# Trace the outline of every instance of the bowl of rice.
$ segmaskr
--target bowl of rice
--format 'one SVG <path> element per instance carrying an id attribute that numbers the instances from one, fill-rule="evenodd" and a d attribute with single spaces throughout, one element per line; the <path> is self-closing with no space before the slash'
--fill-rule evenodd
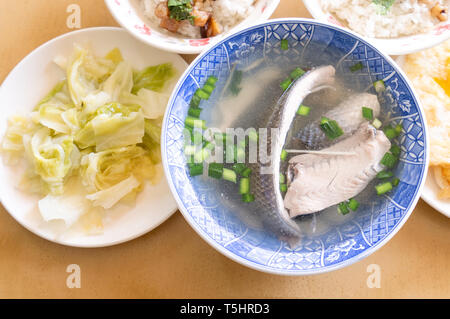
<path id="1" fill-rule="evenodd" d="M 236 30 L 244 28 L 266 20 L 270 17 L 279 4 L 280 0 L 143 0 L 105 0 L 106 5 L 117 22 L 134 36 L 145 43 L 163 50 L 184 54 L 198 54 Z"/>
<path id="2" fill-rule="evenodd" d="M 390 55 L 401 55 L 415 52 L 432 47 L 450 38 L 450 24 L 448 16 L 449 0 L 321 0 L 303 0 L 306 7 L 314 18 L 348 28 L 360 34 L 384 52 Z"/>

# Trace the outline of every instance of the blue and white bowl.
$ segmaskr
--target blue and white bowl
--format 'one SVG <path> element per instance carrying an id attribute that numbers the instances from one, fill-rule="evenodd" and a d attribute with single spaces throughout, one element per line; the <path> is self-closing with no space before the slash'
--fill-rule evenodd
<path id="1" fill-rule="evenodd" d="M 392 59 L 382 53 L 357 35 L 339 27 L 307 19 L 277 19 L 251 27 L 227 37 L 199 56 L 186 71 L 176 86 L 166 112 L 162 132 L 162 154 L 165 172 L 172 192 L 184 217 L 203 239 L 223 254 L 244 265 L 264 272 L 287 275 L 310 275 L 338 269 L 349 265 L 369 255 L 388 242 L 407 220 L 418 201 L 427 171 L 429 152 L 424 115 L 411 85 Z M 264 63 L 297 66 L 300 58 L 308 60 L 321 55 L 339 70 L 345 70 L 359 61 L 365 66 L 362 70 L 348 74 L 348 81 L 352 81 L 361 90 L 373 91 L 372 82 L 382 79 L 386 84 L 384 112 L 391 112 L 390 121 L 395 125 L 399 123 L 403 126 L 403 131 L 396 141 L 402 150 L 395 174 L 401 182 L 393 191 L 374 200 L 370 205 L 362 205 L 357 212 L 342 217 L 340 221 L 331 227 L 326 227 L 318 234 L 305 236 L 298 247 L 292 248 L 269 232 L 243 221 L 230 206 L 224 205 L 223 198 L 209 186 L 207 179 L 189 176 L 183 151 L 183 128 L 192 95 L 205 81 L 208 76 L 213 75 L 219 78 L 218 91 L 223 79 L 228 78 L 232 65 L 237 61 L 245 67 L 260 57 L 267 57 Z M 280 39 L 288 39 L 289 51 L 281 50 Z M 336 49 L 343 54 L 336 54 Z"/>

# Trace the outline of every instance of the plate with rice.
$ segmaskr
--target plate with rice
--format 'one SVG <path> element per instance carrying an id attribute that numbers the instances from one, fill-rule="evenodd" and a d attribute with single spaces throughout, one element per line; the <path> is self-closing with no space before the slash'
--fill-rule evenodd
<path id="1" fill-rule="evenodd" d="M 184 54 L 197 54 L 201 52 L 207 47 L 223 38 L 238 29 L 261 22 L 269 18 L 278 6 L 280 0 L 147 0 L 105 0 L 108 9 L 119 24 L 140 40 L 152 46 L 168 51 Z"/>
<path id="2" fill-rule="evenodd" d="M 314 18 L 348 28 L 365 37 L 382 50 L 391 55 L 401 55 L 415 52 L 432 47 L 450 38 L 450 25 L 448 15 L 450 0 L 328 0 L 303 0 L 304 4 Z"/>

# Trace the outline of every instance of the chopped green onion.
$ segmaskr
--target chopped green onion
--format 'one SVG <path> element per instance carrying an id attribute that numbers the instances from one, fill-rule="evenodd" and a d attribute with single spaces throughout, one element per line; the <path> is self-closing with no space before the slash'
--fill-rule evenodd
<path id="1" fill-rule="evenodd" d="M 391 183 L 393 183 L 391 184 L 395 187 L 399 185 L 400 179 L 398 178 L 394 178 Z"/>
<path id="2" fill-rule="evenodd" d="M 290 74 L 291 79 L 294 81 L 301 77 L 301 76 L 306 73 L 305 72 L 304 70 L 298 67 L 297 68 L 293 70 Z"/>
<path id="3" fill-rule="evenodd" d="M 202 89 L 204 91 L 207 93 L 209 94 L 207 95 L 211 95 L 212 91 L 213 92 L 215 88 L 215 86 L 210 84 L 205 84 Z"/>
<path id="4" fill-rule="evenodd" d="M 376 117 L 372 123 L 372 126 L 376 128 L 376 129 L 380 129 L 382 125 L 382 122 L 377 118 Z"/>
<path id="5" fill-rule="evenodd" d="M 214 76 L 209 76 L 206 82 L 206 84 L 208 84 L 214 86 L 215 86 L 215 85 L 218 80 L 218 78 Z"/>
<path id="6" fill-rule="evenodd" d="M 200 163 L 209 158 L 210 154 L 210 152 L 205 147 L 194 154 L 194 157 L 195 163 Z"/>
<path id="7" fill-rule="evenodd" d="M 284 91 L 287 90 L 292 83 L 292 80 L 289 78 L 287 78 L 281 82 L 280 85 L 280 86 Z"/>
<path id="8" fill-rule="evenodd" d="M 237 158 L 237 147 L 233 144 L 231 144 L 227 143 L 225 149 L 224 158 L 226 159 L 227 163 L 232 162 L 236 162 Z"/>
<path id="9" fill-rule="evenodd" d="M 208 100 L 210 96 L 210 94 L 202 89 L 197 89 L 194 95 L 195 95 L 199 98 L 204 100 Z"/>
<path id="10" fill-rule="evenodd" d="M 393 187 L 391 183 L 392 182 L 384 182 L 386 183 L 379 184 L 375 186 L 375 188 L 377 192 L 378 195 L 381 195 L 386 193 L 390 191 Z"/>
<path id="11" fill-rule="evenodd" d="M 190 106 L 191 108 L 195 108 L 199 107 L 201 100 L 201 98 L 197 95 L 194 94 L 190 102 Z"/>
<path id="12" fill-rule="evenodd" d="M 288 41 L 287 39 L 282 39 L 281 42 L 281 49 L 284 50 L 288 50 L 289 46 Z"/>
<path id="13" fill-rule="evenodd" d="M 193 164 L 195 164 L 195 161 L 193 156 L 188 156 L 190 155 L 186 156 L 186 161 L 189 166 L 189 167 Z"/>
<path id="14" fill-rule="evenodd" d="M 378 179 L 384 179 L 389 178 L 393 176 L 393 173 L 389 171 L 383 171 L 379 172 L 376 176 Z"/>
<path id="15" fill-rule="evenodd" d="M 401 152 L 401 148 L 398 145 L 394 144 L 393 144 L 390 149 L 390 152 L 394 155 L 398 157 L 399 156 Z"/>
<path id="16" fill-rule="evenodd" d="M 204 146 L 204 149 L 210 150 L 210 151 L 214 150 L 215 146 L 216 145 L 212 143 L 208 141 L 207 141 Z"/>
<path id="17" fill-rule="evenodd" d="M 279 179 L 279 183 L 282 184 L 284 184 L 286 181 L 285 175 L 281 173 L 280 174 Z"/>
<path id="18" fill-rule="evenodd" d="M 223 164 L 217 163 L 210 163 L 208 169 L 208 176 L 218 179 L 222 178 L 224 167 L 223 169 Z"/>
<path id="19" fill-rule="evenodd" d="M 329 118 L 322 117 L 320 126 L 322 130 L 328 138 L 332 140 L 344 134 L 343 130 L 341 129 L 336 121 L 328 119 Z"/>
<path id="20" fill-rule="evenodd" d="M 401 126 L 403 125 L 399 124 L 398 125 L 397 124 L 395 128 L 394 128 L 397 134 L 397 136 L 401 134 L 402 132 L 403 127 Z"/>
<path id="21" fill-rule="evenodd" d="M 363 69 L 363 64 L 360 62 L 359 62 L 354 65 L 350 67 L 350 71 L 353 72 L 355 72 L 359 70 Z"/>
<path id="22" fill-rule="evenodd" d="M 194 155 L 196 150 L 196 146 L 194 145 L 185 145 L 184 148 L 184 154 L 188 156 Z"/>
<path id="23" fill-rule="evenodd" d="M 356 211 L 358 208 L 360 204 L 359 203 L 359 202 L 352 198 L 353 199 L 350 199 L 348 203 L 348 207 L 353 211 Z"/>
<path id="24" fill-rule="evenodd" d="M 299 109 L 297 110 L 297 114 L 302 116 L 306 116 L 308 115 L 310 111 L 310 107 L 304 105 L 300 105 Z"/>
<path id="25" fill-rule="evenodd" d="M 389 168 L 393 168 L 397 162 L 398 160 L 398 158 L 392 154 L 390 153 L 386 153 L 383 157 L 380 163 Z"/>
<path id="26" fill-rule="evenodd" d="M 252 171 L 250 168 L 246 167 L 241 173 L 240 175 L 243 177 L 249 177 L 251 175 Z"/>
<path id="27" fill-rule="evenodd" d="M 281 156 L 280 157 L 282 161 L 285 161 L 287 157 L 288 154 L 286 150 L 283 149 L 281 153 Z"/>
<path id="28" fill-rule="evenodd" d="M 232 166 L 232 167 L 235 172 L 240 175 L 241 175 L 244 170 L 247 169 L 246 165 L 242 163 L 237 163 Z"/>
<path id="29" fill-rule="evenodd" d="M 189 168 L 189 171 L 191 177 L 201 175 L 203 174 L 203 164 L 201 163 L 197 164 L 191 164 Z"/>
<path id="30" fill-rule="evenodd" d="M 349 209 L 348 204 L 345 202 L 341 202 L 338 206 L 338 212 L 342 214 L 343 215 L 345 215 L 349 213 L 350 212 Z"/>
<path id="31" fill-rule="evenodd" d="M 250 191 L 250 182 L 249 178 L 241 178 L 240 183 L 240 189 L 239 187 L 240 194 L 248 194 Z"/>
<path id="32" fill-rule="evenodd" d="M 223 144 L 221 145 L 225 145 L 227 140 L 227 136 L 226 133 L 214 133 L 214 139 L 216 142 L 217 143 L 221 141 L 222 141 Z"/>
<path id="33" fill-rule="evenodd" d="M 378 93 L 383 92 L 386 88 L 385 84 L 383 80 L 378 80 L 373 83 L 375 90 Z"/>
<path id="34" fill-rule="evenodd" d="M 394 128 L 393 128 L 389 126 L 384 129 L 384 132 L 387 138 L 391 140 L 397 137 L 397 133 Z"/>
<path id="35" fill-rule="evenodd" d="M 193 145 L 198 145 L 203 143 L 203 134 L 201 132 L 197 131 L 193 131 L 191 135 L 191 141 L 195 144 Z"/>
<path id="36" fill-rule="evenodd" d="M 199 128 L 206 129 L 206 124 L 205 120 L 201 120 L 197 118 L 191 116 L 187 116 L 185 120 L 185 125 L 194 128 Z"/>
<path id="37" fill-rule="evenodd" d="M 371 108 L 363 107 L 362 108 L 362 114 L 364 118 L 370 121 L 373 120 L 373 110 Z"/>
<path id="38" fill-rule="evenodd" d="M 190 107 L 188 111 L 188 115 L 192 117 L 199 118 L 202 111 L 202 109 L 200 108 L 194 108 Z"/>
<path id="39" fill-rule="evenodd" d="M 223 171 L 222 178 L 225 180 L 235 183 L 237 182 L 237 177 L 236 173 L 232 170 L 231 169 L 223 168 Z"/>
<path id="40" fill-rule="evenodd" d="M 246 153 L 245 154 L 245 149 L 241 147 L 236 147 L 236 155 L 235 157 L 237 161 L 245 161 Z"/>
<path id="41" fill-rule="evenodd" d="M 284 184 L 280 184 L 280 191 L 284 193 L 287 192 L 287 185 L 283 183 Z"/>
<path id="42" fill-rule="evenodd" d="M 249 203 L 254 201 L 255 199 L 253 194 L 243 194 L 242 197 L 242 201 L 246 203 Z"/>

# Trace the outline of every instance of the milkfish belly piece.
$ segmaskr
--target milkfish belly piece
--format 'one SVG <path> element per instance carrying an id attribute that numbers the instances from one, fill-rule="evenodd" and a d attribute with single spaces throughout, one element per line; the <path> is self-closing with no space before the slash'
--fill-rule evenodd
<path id="1" fill-rule="evenodd" d="M 250 165 L 254 173 L 251 179 L 251 188 L 255 198 L 256 210 L 264 225 L 283 239 L 300 237 L 300 230 L 298 226 L 289 216 L 284 207 L 283 200 L 279 187 L 280 155 L 285 142 L 288 130 L 292 123 L 299 105 L 308 94 L 323 87 L 332 85 L 334 81 L 335 70 L 333 66 L 322 66 L 308 72 L 295 82 L 287 93 L 286 99 L 280 99 L 279 103 L 274 107 L 273 112 L 265 125 L 266 128 L 278 128 L 278 133 L 273 135 L 269 134 L 264 142 L 262 136 L 259 143 L 266 145 L 271 150 L 270 157 L 270 163 L 266 165 L 260 161 Z"/>
<path id="2" fill-rule="evenodd" d="M 291 179 L 284 201 L 285 208 L 289 211 L 289 217 L 293 217 L 317 212 L 351 198 L 360 193 L 383 168 L 380 161 L 391 146 L 389 139 L 385 136 L 384 132 L 375 128 L 366 122 L 361 125 L 354 135 L 324 150 L 325 151 L 342 151 L 354 153 L 354 155 L 341 155 L 333 156 L 309 154 L 293 157 L 289 162 L 288 175 Z"/>
<path id="3" fill-rule="evenodd" d="M 354 133 L 362 123 L 367 120 L 362 115 L 362 107 L 372 108 L 374 117 L 378 116 L 380 112 L 380 105 L 376 95 L 365 93 L 358 93 L 350 96 L 336 107 L 327 112 L 324 116 L 337 122 L 342 129 L 344 133 L 339 140 L 344 139 Z M 331 142 L 326 137 L 319 125 L 320 120 L 317 120 L 300 130 L 297 136 L 305 145 L 308 149 L 317 149 L 329 146 Z"/>

